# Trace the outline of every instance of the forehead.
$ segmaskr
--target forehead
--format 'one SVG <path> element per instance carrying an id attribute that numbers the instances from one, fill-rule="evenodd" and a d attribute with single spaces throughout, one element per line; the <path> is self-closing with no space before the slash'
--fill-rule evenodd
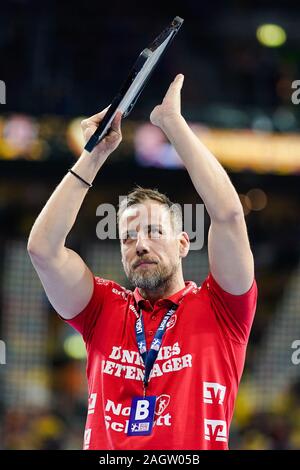
<path id="1" fill-rule="evenodd" d="M 158 224 L 166 226 L 171 226 L 170 210 L 164 205 L 154 201 L 146 201 L 142 204 L 136 204 L 125 209 L 120 218 L 120 222 L 119 223 L 120 229 L 125 229 L 126 226 L 131 227 L 137 227 L 137 225 L 146 226 L 152 224 Z"/>

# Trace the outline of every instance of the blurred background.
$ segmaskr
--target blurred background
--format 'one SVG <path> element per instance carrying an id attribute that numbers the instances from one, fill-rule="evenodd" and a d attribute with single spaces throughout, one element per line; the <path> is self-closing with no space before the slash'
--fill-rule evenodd
<path id="1" fill-rule="evenodd" d="M 47 299 L 26 252 L 27 239 L 32 225 L 52 192 L 81 152 L 82 140 L 79 125 L 81 119 L 107 106 L 111 101 L 137 56 L 177 14 L 186 20 L 151 79 L 130 116 L 123 123 L 123 143 L 105 164 L 83 204 L 76 223 L 67 240 L 67 245 L 80 253 L 94 273 L 128 286 L 121 266 L 118 240 L 99 240 L 96 235 L 98 205 L 105 202 L 114 204 L 136 184 L 158 188 L 176 202 L 194 204 L 201 202 L 180 160 L 159 130 L 148 123 L 150 112 L 161 100 L 171 80 L 180 72 L 186 76 L 182 96 L 182 112 L 197 134 L 215 154 L 229 173 L 242 201 L 255 259 L 259 298 L 256 316 L 249 343 L 246 364 L 231 429 L 230 448 L 235 449 L 300 449 L 300 354 L 296 353 L 300 345 L 300 136 L 300 107 L 295 80 L 300 80 L 300 5 L 293 1 L 215 0 L 209 2 L 202 0 L 173 1 L 171 6 L 164 6 L 163 2 L 100 2 L 92 0 L 80 3 L 45 0 L 8 0 L 1 5 L 0 24 L 0 219 L 1 225 L 0 238 L 0 449 L 81 449 L 87 400 L 85 370 L 85 351 L 80 337 L 59 319 Z M 185 277 L 201 284 L 208 271 L 206 244 L 209 221 L 206 216 L 204 249 L 191 253 L 184 263 Z"/>

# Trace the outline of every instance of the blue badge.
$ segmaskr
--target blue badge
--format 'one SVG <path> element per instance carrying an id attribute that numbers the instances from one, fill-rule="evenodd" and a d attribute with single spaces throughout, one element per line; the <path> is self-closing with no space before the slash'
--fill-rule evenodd
<path id="1" fill-rule="evenodd" d="M 154 416 L 156 400 L 156 396 L 147 396 L 145 397 L 134 397 L 132 401 L 128 429 L 128 436 L 139 436 L 150 435 L 152 431 Z"/>

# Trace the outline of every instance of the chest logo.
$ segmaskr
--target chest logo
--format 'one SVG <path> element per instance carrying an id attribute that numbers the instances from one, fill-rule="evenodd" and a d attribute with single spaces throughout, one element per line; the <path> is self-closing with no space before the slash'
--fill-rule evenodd
<path id="1" fill-rule="evenodd" d="M 172 328 L 176 323 L 177 319 L 177 315 L 175 314 L 173 314 L 169 321 L 168 320 L 166 328 L 167 330 Z"/>
<path id="2" fill-rule="evenodd" d="M 157 398 L 156 402 L 155 415 L 156 415 L 160 416 L 165 410 L 169 404 L 170 402 L 170 396 L 166 394 L 162 394 Z"/>

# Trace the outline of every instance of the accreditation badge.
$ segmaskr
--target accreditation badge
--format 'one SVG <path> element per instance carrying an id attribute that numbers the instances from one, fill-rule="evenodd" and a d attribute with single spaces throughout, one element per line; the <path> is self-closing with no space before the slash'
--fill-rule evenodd
<path id="1" fill-rule="evenodd" d="M 134 397 L 132 401 L 127 436 L 141 436 L 150 435 L 152 431 L 153 425 L 155 408 L 156 400 L 156 396 L 148 396 L 144 397 Z"/>

